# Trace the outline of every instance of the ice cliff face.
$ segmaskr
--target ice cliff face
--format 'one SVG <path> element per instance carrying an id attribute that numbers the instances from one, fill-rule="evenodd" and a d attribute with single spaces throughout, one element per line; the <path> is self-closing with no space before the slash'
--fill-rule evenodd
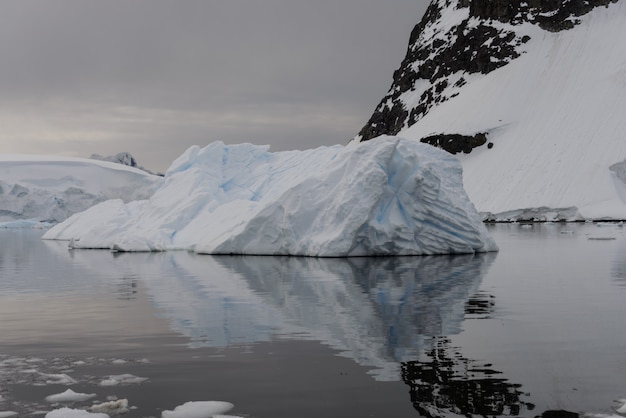
<path id="1" fill-rule="evenodd" d="M 626 48 L 620 40 L 626 36 L 626 9 L 624 0 L 518 1 L 460 0 L 434 0 L 411 34 L 406 57 L 394 75 L 391 87 L 355 140 L 365 141 L 382 134 L 395 134 L 425 142 L 454 154 L 461 160 L 464 171 L 464 186 L 470 198 L 486 219 L 505 220 L 525 219 L 542 220 L 626 219 L 625 185 L 614 165 L 626 158 L 626 142 L 622 139 L 626 126 Z"/>
<path id="2" fill-rule="evenodd" d="M 115 200 L 102 203 L 72 217 L 48 231 L 43 238 L 72 240 L 73 248 L 102 248 L 123 251 L 156 251 L 172 249 L 184 249 L 214 254 L 290 255 L 334 257 L 378 255 L 417 255 L 485 252 L 498 250 L 462 188 L 461 167 L 455 158 L 444 152 L 415 141 L 392 137 L 381 137 L 363 144 L 319 148 L 313 150 L 272 153 L 265 147 L 250 144 L 230 145 L 216 142 L 204 148 L 192 147 L 171 165 L 160 188 L 147 200 L 125 203 Z"/>
<path id="3" fill-rule="evenodd" d="M 73 214 L 84 210 L 100 202 L 110 199 L 122 199 L 126 201 L 147 198 L 152 194 L 162 179 L 137 169 L 111 163 L 86 159 L 30 155 L 0 155 L 0 225 L 13 224 L 21 225 L 20 221 L 52 223 L 61 222 Z"/>

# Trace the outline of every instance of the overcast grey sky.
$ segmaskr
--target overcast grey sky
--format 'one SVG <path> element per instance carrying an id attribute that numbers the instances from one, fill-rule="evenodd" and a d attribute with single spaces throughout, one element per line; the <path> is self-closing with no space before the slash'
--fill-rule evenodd
<path id="1" fill-rule="evenodd" d="M 205 145 L 218 139 L 228 143 L 248 142 L 271 145 L 271 150 L 302 149 L 347 142 L 361 128 L 391 84 L 393 73 L 405 55 L 410 32 L 423 16 L 428 0 L 227 0 L 6 0 L 0 2 L 0 153 L 36 153 L 87 157 L 93 153 L 108 155 L 129 150 L 145 168 L 162 171 L 191 144 Z"/>

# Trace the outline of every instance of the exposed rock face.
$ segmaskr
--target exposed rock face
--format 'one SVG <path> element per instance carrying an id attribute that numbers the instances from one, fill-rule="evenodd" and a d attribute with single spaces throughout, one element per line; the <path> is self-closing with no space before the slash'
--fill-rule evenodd
<path id="1" fill-rule="evenodd" d="M 111 156 L 104 156 L 97 154 L 93 154 L 88 158 L 103 161 L 107 161 L 116 163 L 140 169 L 149 173 L 150 174 L 154 174 L 162 176 L 163 174 L 159 173 L 155 173 L 139 165 L 134 157 L 128 152 L 121 152 Z"/>
<path id="2" fill-rule="evenodd" d="M 452 154 L 456 154 L 462 152 L 467 154 L 471 152 L 473 148 L 483 145 L 487 142 L 487 137 L 485 133 L 479 133 L 472 136 L 456 134 L 441 134 L 428 136 L 421 139 L 421 142 L 429 144 L 443 149 Z M 490 148 L 494 145 L 490 143 L 488 146 Z"/>
<path id="3" fill-rule="evenodd" d="M 142 169 L 138 165 L 136 159 L 128 152 L 121 152 L 111 156 L 104 156 L 97 154 L 93 154 L 88 158 L 92 159 L 117 163 L 128 166 Z"/>
<path id="4" fill-rule="evenodd" d="M 578 18 L 598 6 L 606 5 L 616 0 L 433 0 L 420 23 L 415 27 L 411 34 L 407 53 L 399 69 L 394 72 L 391 88 L 382 100 L 369 120 L 356 137 L 361 142 L 383 134 L 393 135 L 417 122 L 433 107 L 457 95 L 469 76 L 477 73 L 486 74 L 503 66 L 524 52 L 523 46 L 530 40 L 529 36 L 518 33 L 515 28 L 526 23 L 535 24 L 545 30 L 556 31 L 570 29 L 579 22 Z M 474 146 L 460 146 L 457 137 L 455 149 L 466 149 Z M 476 144 L 473 136 L 467 136 L 470 142 Z M 443 147 L 440 138 L 434 145 Z M 431 139 L 422 142 L 433 143 Z"/>
<path id="5" fill-rule="evenodd" d="M 570 29 L 579 22 L 578 18 L 592 10 L 594 7 L 606 5 L 618 0 L 520 0 L 504 1 L 482 0 L 460 0 L 461 6 L 470 8 L 470 15 L 485 19 L 492 19 L 507 23 L 518 24 L 525 21 L 537 24 L 545 30 L 556 31 Z"/>

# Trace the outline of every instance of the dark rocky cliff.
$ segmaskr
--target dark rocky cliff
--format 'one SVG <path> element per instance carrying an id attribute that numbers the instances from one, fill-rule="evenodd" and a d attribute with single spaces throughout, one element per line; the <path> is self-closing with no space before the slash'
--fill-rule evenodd
<path id="1" fill-rule="evenodd" d="M 529 36 L 517 32 L 516 27 L 525 23 L 535 24 L 547 31 L 555 32 L 572 28 L 579 22 L 579 17 L 589 12 L 595 7 L 606 5 L 616 0 L 433 0 L 421 21 L 411 33 L 407 53 L 399 69 L 394 72 L 392 85 L 356 138 L 363 141 L 385 134 L 395 135 L 401 130 L 414 124 L 426 114 L 432 107 L 457 95 L 465 83 L 468 75 L 479 73 L 486 74 L 503 66 L 523 53 L 523 45 L 530 40 Z M 452 152 L 469 152 L 473 147 L 487 143 L 486 137 L 476 141 L 476 135 L 466 136 L 449 133 L 440 137 L 432 136 L 423 140 Z M 419 99 L 404 100 L 415 91 Z"/>

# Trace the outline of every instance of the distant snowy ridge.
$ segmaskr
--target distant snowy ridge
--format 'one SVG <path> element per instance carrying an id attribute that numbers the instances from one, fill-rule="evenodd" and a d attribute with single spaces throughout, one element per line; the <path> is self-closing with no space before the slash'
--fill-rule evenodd
<path id="1" fill-rule="evenodd" d="M 412 34 L 406 58 L 395 74 L 392 87 L 355 140 L 367 140 L 381 134 L 394 134 L 427 142 L 456 154 L 464 167 L 464 185 L 468 195 L 486 220 L 579 220 L 626 219 L 626 177 L 623 173 L 626 155 L 626 50 L 626 1 L 550 2 L 436 0 L 432 2 L 423 19 Z"/>
<path id="2" fill-rule="evenodd" d="M 406 255 L 469 253 L 495 251 L 497 247 L 462 188 L 462 168 L 454 156 L 418 142 L 395 137 L 382 137 L 368 143 L 319 148 L 313 150 L 270 153 L 268 147 L 245 144 L 227 146 L 218 141 L 203 148 L 193 146 L 174 162 L 167 172 L 162 186 L 147 200 L 124 203 L 118 200 L 108 201 L 76 215 L 49 230 L 43 238 L 71 240 L 73 248 L 103 248 L 124 251 L 156 251 L 172 249 L 188 249 L 199 253 L 322 256 Z"/>
<path id="3" fill-rule="evenodd" d="M 104 156 L 97 154 L 93 154 L 88 158 L 92 159 L 112 162 L 136 168 L 145 171 L 150 174 L 154 174 L 161 175 L 153 172 L 139 165 L 136 159 L 128 152 L 121 152 L 111 156 Z"/>
<path id="4" fill-rule="evenodd" d="M 0 154 L 0 225 L 24 226 L 27 221 L 31 226 L 38 223 L 55 223 L 63 221 L 71 215 L 84 210 L 97 203 L 112 199 L 122 199 L 126 201 L 148 198 L 154 191 L 162 179 L 137 169 L 113 163 L 80 158 L 14 154 Z"/>

